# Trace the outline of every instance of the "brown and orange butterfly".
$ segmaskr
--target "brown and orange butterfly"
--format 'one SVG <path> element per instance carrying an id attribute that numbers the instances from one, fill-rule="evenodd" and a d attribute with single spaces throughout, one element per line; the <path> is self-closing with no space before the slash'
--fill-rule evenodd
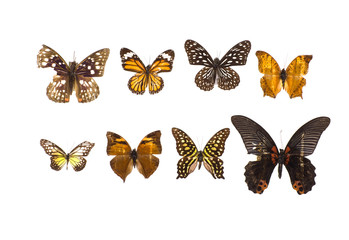
<path id="1" fill-rule="evenodd" d="M 229 127 L 219 131 L 210 139 L 203 150 L 202 152 L 198 150 L 195 144 L 189 136 L 183 131 L 177 128 L 172 128 L 172 133 L 176 141 L 176 147 L 178 154 L 183 157 L 178 161 L 177 168 L 178 178 L 185 178 L 196 169 L 197 163 L 199 163 L 199 169 L 200 169 L 202 162 L 208 172 L 210 172 L 213 178 L 220 178 L 224 179 L 223 172 L 223 161 L 219 157 L 223 154 L 225 147 L 225 143 L 230 133 Z"/>
<path id="2" fill-rule="evenodd" d="M 264 74 L 260 81 L 262 90 L 264 91 L 264 96 L 269 96 L 275 98 L 282 88 L 289 94 L 290 98 L 301 97 L 302 99 L 302 88 L 306 85 L 306 81 L 303 75 L 306 75 L 308 71 L 309 63 L 312 59 L 312 55 L 301 55 L 297 57 L 290 63 L 286 69 L 281 70 L 279 65 L 271 55 L 263 51 L 257 51 L 256 55 L 259 61 L 258 67 L 260 72 Z"/>
<path id="3" fill-rule="evenodd" d="M 265 129 L 252 120 L 244 116 L 238 115 L 230 117 L 232 122 L 240 134 L 247 150 L 249 154 L 257 155 L 257 160 L 249 162 L 246 166 L 245 176 L 248 189 L 255 193 L 262 194 L 264 190 L 268 187 L 271 176 L 276 165 L 278 165 L 278 177 L 281 178 L 283 165 L 285 166 L 289 174 L 293 189 L 299 194 L 305 194 L 310 191 L 315 184 L 315 168 L 307 157 L 313 153 L 322 134 L 330 124 L 330 118 L 326 117 L 319 117 L 309 121 L 298 129 L 291 138 L 287 144 L 285 149 L 278 149 L 274 141 Z"/>
<path id="4" fill-rule="evenodd" d="M 159 164 L 159 159 L 151 154 L 161 154 L 162 148 L 160 141 L 161 133 L 160 131 L 154 131 L 143 138 L 138 146 L 137 150 L 135 149 L 132 150 L 130 146 L 124 138 L 117 134 L 112 132 L 107 132 L 106 136 L 108 141 L 107 148 L 107 155 L 116 155 L 110 162 L 111 167 L 116 174 L 125 182 L 126 178 L 131 172 L 133 167 L 137 167 L 138 171 L 146 178 L 149 178 L 156 170 Z"/>
<path id="5" fill-rule="evenodd" d="M 85 168 L 86 163 L 86 159 L 83 157 L 87 156 L 95 144 L 85 141 L 80 144 L 74 148 L 71 152 L 67 154 L 58 146 L 50 141 L 45 139 L 41 139 L 40 144 L 44 149 L 47 154 L 51 156 L 51 165 L 50 165 L 52 169 L 58 171 L 62 169 L 65 164 L 68 170 L 68 163 L 70 163 L 75 171 L 80 171 Z"/>
<path id="6" fill-rule="evenodd" d="M 159 92 L 163 88 L 164 84 L 163 79 L 157 73 L 164 72 L 170 72 L 172 69 L 173 62 L 175 54 L 173 50 L 168 50 L 160 54 L 151 65 L 145 66 L 138 56 L 132 51 L 126 48 L 122 48 L 120 52 L 122 63 L 122 67 L 127 71 L 135 72 L 136 74 L 129 79 L 128 86 L 131 92 L 137 94 L 143 94 L 147 86 L 149 85 L 149 90 L 150 94 L 154 94 Z"/>
<path id="7" fill-rule="evenodd" d="M 102 77 L 104 73 L 105 65 L 109 55 L 110 51 L 107 47 L 91 54 L 78 64 L 75 60 L 68 65 L 62 57 L 53 49 L 45 45 L 43 45 L 37 56 L 37 63 L 39 68 L 44 68 L 51 67 L 58 73 L 53 78 L 53 82 L 51 82 L 47 88 L 47 95 L 50 100 L 60 103 L 68 103 L 74 89 L 77 98 L 80 103 L 86 103 L 95 100 L 99 94 L 99 87 L 92 77 Z"/>

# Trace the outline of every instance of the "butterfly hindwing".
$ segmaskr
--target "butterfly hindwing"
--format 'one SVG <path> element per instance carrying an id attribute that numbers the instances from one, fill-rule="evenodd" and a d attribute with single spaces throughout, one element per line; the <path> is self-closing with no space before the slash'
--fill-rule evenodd
<path id="1" fill-rule="evenodd" d="M 75 171 L 80 171 L 84 168 L 86 164 L 86 160 L 84 157 L 88 156 L 88 155 L 95 144 L 87 141 L 84 141 L 73 149 L 69 154 L 69 162 L 72 166 Z"/>
<path id="2" fill-rule="evenodd" d="M 44 148 L 45 152 L 50 156 L 51 156 L 51 165 L 50 165 L 52 169 L 58 171 L 62 169 L 63 167 L 67 162 L 66 157 L 66 153 L 57 145 L 48 140 L 44 139 L 41 139 L 40 141 L 40 145 Z"/>

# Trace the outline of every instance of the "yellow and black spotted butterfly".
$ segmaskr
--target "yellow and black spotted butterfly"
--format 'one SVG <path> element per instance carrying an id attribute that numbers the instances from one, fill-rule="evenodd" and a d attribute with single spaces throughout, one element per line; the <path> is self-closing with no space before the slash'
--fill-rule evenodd
<path id="1" fill-rule="evenodd" d="M 95 100 L 99 94 L 99 87 L 92 77 L 102 77 L 104 73 L 105 65 L 109 55 L 110 51 L 107 47 L 91 54 L 78 64 L 74 61 L 67 64 L 61 56 L 53 49 L 45 45 L 43 45 L 37 56 L 37 63 L 39 68 L 45 68 L 49 67 L 53 68 L 58 73 L 53 78 L 53 82 L 51 82 L 47 88 L 47 95 L 50 100 L 60 103 L 67 103 L 70 99 L 70 94 L 71 96 L 74 89 L 78 102 L 83 103 L 89 102 Z"/>
<path id="2" fill-rule="evenodd" d="M 107 155 L 113 155 L 115 156 L 110 162 L 111 167 L 116 174 L 125 182 L 126 178 L 132 171 L 133 167 L 137 167 L 138 171 L 146 178 L 149 178 L 156 170 L 159 164 L 159 159 L 152 154 L 161 154 L 162 150 L 160 139 L 161 135 L 161 131 L 154 131 L 143 138 L 138 146 L 137 150 L 135 149 L 131 150 L 130 146 L 124 138 L 117 134 L 112 132 L 107 132 L 106 136 L 108 141 L 107 148 Z"/>
<path id="3" fill-rule="evenodd" d="M 50 165 L 52 169 L 58 171 L 62 169 L 66 163 L 66 169 L 68 169 L 68 163 L 70 163 L 75 171 L 79 171 L 83 170 L 86 164 L 86 159 L 83 157 L 87 156 L 95 144 L 85 141 L 80 144 L 73 149 L 70 153 L 66 154 L 60 147 L 48 140 L 40 139 L 40 144 L 44 149 L 47 154 L 51 156 L 51 165 Z"/>
<path id="4" fill-rule="evenodd" d="M 137 73 L 132 77 L 131 77 L 128 83 L 128 86 L 131 92 L 137 94 L 143 94 L 147 86 L 149 85 L 149 90 L 150 94 L 154 94 L 159 92 L 163 88 L 164 84 L 163 80 L 157 73 L 164 72 L 168 72 L 172 70 L 173 61 L 175 55 L 173 50 L 168 50 L 160 54 L 151 65 L 145 66 L 138 56 L 132 51 L 126 48 L 121 48 L 120 54 L 122 62 L 122 66 L 125 70 Z"/>
<path id="5" fill-rule="evenodd" d="M 231 66 L 245 65 L 247 61 L 247 58 L 251 48 L 251 43 L 247 40 L 241 42 L 232 47 L 220 60 L 218 58 L 212 59 L 212 58 L 205 48 L 195 41 L 191 40 L 187 40 L 185 43 L 185 50 L 187 54 L 190 65 L 203 65 L 204 67 L 199 71 L 195 77 L 195 83 L 201 90 L 208 91 L 212 90 L 216 82 L 218 83 L 218 87 L 224 90 L 229 90 L 233 89 L 239 85 L 240 79 L 238 73 L 233 70 Z"/>
<path id="6" fill-rule="evenodd" d="M 256 54 L 259 62 L 258 65 L 259 71 L 264 74 L 260 81 L 261 87 L 265 95 L 275 98 L 282 88 L 288 93 L 290 98 L 301 97 L 302 99 L 302 89 L 306 84 L 306 80 L 302 77 L 308 73 L 309 63 L 312 59 L 312 55 L 301 55 L 297 57 L 289 64 L 287 68 L 282 70 L 274 58 L 269 54 L 263 51 L 257 51 Z"/>
<path id="7" fill-rule="evenodd" d="M 322 134 L 330 124 L 330 118 L 326 117 L 319 117 L 311 120 L 302 126 L 296 131 L 287 144 L 285 149 L 278 149 L 274 141 L 265 129 L 252 120 L 244 116 L 238 115 L 230 117 L 232 122 L 240 134 L 247 150 L 249 154 L 257 155 L 257 160 L 249 162 L 246 166 L 245 176 L 248 189 L 255 193 L 262 194 L 264 190 L 268 187 L 271 176 L 276 165 L 278 165 L 278 175 L 281 179 L 283 164 L 288 171 L 293 189 L 299 194 L 305 194 L 310 191 L 315 184 L 315 168 L 307 157 L 313 153 Z"/>
<path id="8" fill-rule="evenodd" d="M 177 168 L 178 178 L 185 178 L 194 171 L 199 161 L 199 169 L 200 169 L 202 162 L 208 172 L 212 174 L 213 178 L 224 178 L 223 173 L 223 161 L 219 157 L 223 154 L 225 147 L 225 143 L 230 133 L 229 127 L 219 131 L 209 140 L 205 147 L 203 151 L 198 151 L 197 147 L 189 136 L 183 131 L 177 128 L 172 128 L 172 133 L 176 141 L 176 146 L 178 154 L 183 157 L 178 161 Z"/>

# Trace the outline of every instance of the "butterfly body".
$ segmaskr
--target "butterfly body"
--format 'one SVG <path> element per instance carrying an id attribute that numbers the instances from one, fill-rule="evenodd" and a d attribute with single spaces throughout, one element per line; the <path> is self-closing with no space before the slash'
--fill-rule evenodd
<path id="1" fill-rule="evenodd" d="M 144 137 L 136 149 L 131 150 L 130 146 L 125 139 L 116 133 L 108 132 L 106 136 L 108 141 L 107 150 L 107 155 L 115 155 L 115 157 L 110 161 L 110 165 L 113 171 L 125 182 L 126 178 L 131 172 L 133 168 L 137 167 L 138 171 L 146 178 L 149 178 L 156 170 L 159 164 L 159 159 L 152 154 L 161 154 L 162 148 L 160 141 L 161 133 L 160 131 L 156 131 L 151 133 Z"/>
<path id="2" fill-rule="evenodd" d="M 139 94 L 144 94 L 146 88 L 149 87 L 149 93 L 153 94 L 157 93 L 163 89 L 164 82 L 160 76 L 158 76 L 158 73 L 163 72 L 168 72 L 172 70 L 173 62 L 175 54 L 173 50 L 168 50 L 160 54 L 154 61 L 151 65 L 145 66 L 139 57 L 131 50 L 123 47 L 120 51 L 120 54 L 122 62 L 122 67 L 127 71 L 135 72 L 136 74 L 132 77 L 130 79 L 128 83 L 128 87 L 132 93 Z"/>
<path id="3" fill-rule="evenodd" d="M 250 161 L 245 168 L 245 175 L 248 188 L 255 193 L 261 194 L 268 186 L 274 168 L 278 165 L 278 177 L 281 178 L 283 165 L 285 166 L 289 174 L 292 186 L 296 190 L 298 194 L 304 194 L 310 191 L 315 184 L 315 168 L 306 157 L 312 154 L 315 149 L 321 135 L 330 123 L 329 117 L 318 117 L 308 122 L 298 129 L 290 139 L 285 149 L 278 150 L 275 143 L 268 133 L 258 124 L 247 117 L 238 115 L 231 118 L 233 124 L 240 134 L 247 150 L 249 154 L 253 154 L 257 156 L 257 161 Z"/>
<path id="4" fill-rule="evenodd" d="M 200 44 L 195 41 L 191 40 L 187 40 L 185 43 L 185 48 L 188 58 L 190 65 L 203 65 L 204 67 L 196 74 L 195 79 L 195 83 L 201 90 L 208 91 L 212 90 L 216 82 L 218 85 L 218 87 L 224 90 L 230 90 L 239 85 L 240 79 L 239 75 L 231 68 L 231 66 L 244 65 L 246 64 L 247 58 L 252 44 L 248 41 L 243 41 L 237 44 L 228 51 L 221 59 L 217 58 L 213 59 L 207 51 Z"/>
<path id="5" fill-rule="evenodd" d="M 219 157 L 223 154 L 225 146 L 225 142 L 231 131 L 227 128 L 223 129 L 217 132 L 208 142 L 205 147 L 203 151 L 197 149 L 195 144 L 187 134 L 183 131 L 177 128 L 172 128 L 172 133 L 176 141 L 176 147 L 178 154 L 183 157 L 178 161 L 177 166 L 177 171 L 178 175 L 177 178 L 185 178 L 194 171 L 199 162 L 199 170 L 202 164 L 203 164 L 207 171 L 210 172 L 213 178 L 220 178 L 224 179 L 223 172 L 223 161 Z"/>
<path id="6" fill-rule="evenodd" d="M 46 92 L 48 98 L 54 102 L 63 103 L 69 102 L 71 94 L 75 91 L 77 98 L 80 103 L 86 103 L 95 100 L 99 94 L 99 87 L 92 77 L 103 77 L 105 65 L 109 55 L 110 51 L 107 47 L 91 54 L 78 64 L 77 61 L 69 62 L 69 66 L 62 57 L 53 49 L 45 45 L 43 45 L 38 54 L 37 59 L 38 67 L 44 68 L 51 67 L 56 71 L 57 75 L 54 75 L 53 80 L 49 85 Z"/>

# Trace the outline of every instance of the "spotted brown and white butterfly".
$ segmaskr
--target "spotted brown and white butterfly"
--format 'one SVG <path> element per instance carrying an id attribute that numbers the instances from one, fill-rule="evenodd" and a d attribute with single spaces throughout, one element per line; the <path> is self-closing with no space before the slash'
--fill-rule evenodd
<path id="1" fill-rule="evenodd" d="M 79 103 L 86 103 L 95 100 L 99 94 L 99 87 L 92 77 L 102 77 L 104 73 L 105 65 L 109 55 L 110 51 L 107 47 L 91 54 L 78 64 L 75 60 L 68 65 L 62 57 L 53 49 L 45 45 L 44 44 L 37 56 L 37 63 L 39 68 L 44 68 L 51 67 L 58 73 L 53 78 L 53 82 L 51 82 L 47 88 L 47 97 L 54 102 L 63 103 L 69 102 L 71 96 L 74 89 Z"/>
<path id="2" fill-rule="evenodd" d="M 131 50 L 123 47 L 120 51 L 120 54 L 122 62 L 122 66 L 124 70 L 133 72 L 137 73 L 131 77 L 128 83 L 128 86 L 131 92 L 137 94 L 144 94 L 146 87 L 149 86 L 149 93 L 153 94 L 157 93 L 163 89 L 164 83 L 163 79 L 157 73 L 164 72 L 169 72 L 172 70 L 173 62 L 175 54 L 173 50 L 168 50 L 160 54 L 154 61 L 151 65 L 145 66 L 138 56 Z"/>
<path id="3" fill-rule="evenodd" d="M 224 179 L 223 172 L 223 161 L 219 157 L 223 154 L 225 147 L 225 143 L 230 133 L 229 127 L 219 131 L 208 141 L 203 151 L 198 151 L 197 147 L 190 137 L 183 131 L 177 128 L 172 128 L 172 133 L 176 141 L 176 146 L 178 154 L 183 157 L 178 161 L 177 168 L 178 178 L 185 178 L 196 169 L 197 163 L 199 163 L 199 169 L 200 169 L 202 162 L 208 172 L 210 172 L 213 178 L 220 178 Z"/>
<path id="4" fill-rule="evenodd" d="M 278 165 L 278 175 L 281 179 L 282 170 L 282 166 L 285 166 L 289 174 L 292 186 L 296 190 L 298 194 L 304 194 L 310 191 L 315 184 L 315 168 L 306 157 L 312 154 L 316 147 L 321 135 L 330 123 L 330 118 L 326 117 L 318 117 L 308 122 L 298 129 L 291 138 L 285 148 L 279 150 L 270 135 L 258 124 L 252 120 L 244 116 L 236 115 L 238 116 L 232 116 L 231 121 L 240 134 L 247 150 L 249 154 L 257 155 L 257 161 L 250 161 L 246 166 L 245 177 L 249 190 L 261 194 L 268 186 L 273 171 L 276 165 Z"/>
<path id="5" fill-rule="evenodd" d="M 250 41 L 246 40 L 241 42 L 237 44 L 233 47 L 225 54 L 221 60 L 217 58 L 213 59 L 212 58 L 205 48 L 195 41 L 191 40 L 187 40 L 185 43 L 185 50 L 187 54 L 190 65 L 203 65 L 204 67 L 197 74 L 195 78 L 195 82 L 198 87 L 203 90 L 208 91 L 212 90 L 216 81 L 218 83 L 218 87 L 224 90 L 229 90 L 233 89 L 239 85 L 240 79 L 238 73 L 233 70 L 230 66 L 244 65 L 246 64 L 248 55 L 250 51 L 251 47 Z"/>
<path id="6" fill-rule="evenodd" d="M 58 146 L 50 141 L 45 139 L 41 139 L 40 144 L 48 155 L 51 156 L 51 165 L 50 165 L 52 169 L 58 171 L 62 169 L 65 164 L 67 170 L 69 162 L 75 171 L 79 171 L 83 170 L 86 164 L 86 160 L 84 157 L 88 156 L 89 153 L 95 144 L 85 141 L 80 144 L 74 148 L 71 152 L 67 154 Z"/>
<path id="7" fill-rule="evenodd" d="M 149 135 L 145 136 L 139 144 L 137 150 L 135 149 L 132 150 L 130 146 L 126 140 L 118 134 L 111 132 L 107 132 L 106 136 L 108 141 L 107 148 L 107 156 L 111 155 L 116 156 L 110 161 L 110 165 L 114 172 L 125 182 L 126 178 L 131 172 L 134 167 L 137 167 L 138 171 L 146 178 L 149 178 L 156 170 L 159 164 L 159 159 L 152 154 L 161 154 L 162 150 L 160 139 L 161 135 L 161 131 L 158 130 L 148 134 Z"/>

